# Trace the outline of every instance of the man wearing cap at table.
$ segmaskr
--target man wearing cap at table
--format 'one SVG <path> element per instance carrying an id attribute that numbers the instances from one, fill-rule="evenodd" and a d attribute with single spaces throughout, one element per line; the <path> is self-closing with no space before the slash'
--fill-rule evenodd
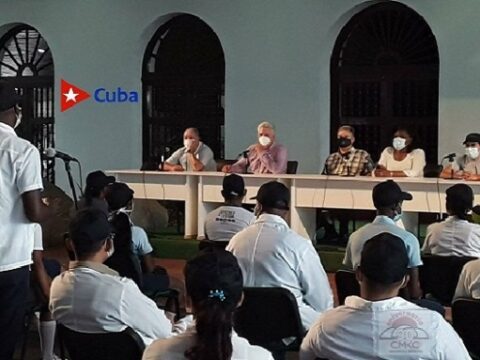
<path id="1" fill-rule="evenodd" d="M 417 299 L 421 297 L 422 293 L 419 282 L 418 267 L 423 264 L 421 259 L 419 243 L 418 239 L 411 233 L 399 227 L 395 222 L 401 219 L 402 213 L 402 202 L 412 200 L 412 194 L 402 191 L 398 184 L 392 180 L 387 180 L 376 185 L 372 192 L 372 197 L 374 205 L 377 211 L 377 215 L 373 222 L 365 225 L 350 235 L 343 263 L 348 268 L 354 270 L 359 266 L 361 258 L 361 254 L 364 244 L 373 237 L 381 233 L 386 232 L 397 236 L 402 239 L 406 247 L 409 259 L 409 273 L 410 279 L 407 286 L 408 293 L 406 296 L 413 299 Z"/>
<path id="2" fill-rule="evenodd" d="M 18 105 L 21 99 L 17 94 L 14 88 L 2 81 L 0 85 L 0 195 L 0 310 L 0 359 L 11 359 L 14 351 L 16 342 L 21 332 L 29 289 L 31 256 L 34 245 L 35 224 L 44 221 L 53 214 L 53 210 L 49 208 L 42 200 L 41 193 L 43 189 L 40 154 L 37 148 L 29 142 L 17 136 L 15 130 L 21 122 L 21 110 Z"/>
<path id="3" fill-rule="evenodd" d="M 316 251 L 311 241 L 302 237 L 291 230 L 286 221 L 289 212 L 290 194 L 287 186 L 275 181 L 262 184 L 255 198 L 257 202 L 255 209 L 256 221 L 251 225 L 240 232 L 231 239 L 227 249 L 237 257 L 244 276 L 244 287 L 281 287 L 290 290 L 297 300 L 303 327 L 307 330 L 321 313 L 333 307 L 333 297 L 327 276 Z"/>
<path id="4" fill-rule="evenodd" d="M 235 173 L 224 177 L 223 182 L 223 188 L 221 193 L 225 200 L 224 204 L 208 214 L 205 221 L 205 234 L 208 240 L 227 242 L 236 234 L 251 224 L 255 219 L 254 214 L 242 207 L 243 200 L 246 194 L 245 184 L 243 178 Z"/>
<path id="5" fill-rule="evenodd" d="M 457 158 L 457 162 L 450 164 L 445 167 L 439 177 L 450 179 L 449 178 L 463 179 L 473 181 L 480 181 L 480 133 L 469 133 L 466 137 L 463 143 L 465 147 L 465 154 Z"/>

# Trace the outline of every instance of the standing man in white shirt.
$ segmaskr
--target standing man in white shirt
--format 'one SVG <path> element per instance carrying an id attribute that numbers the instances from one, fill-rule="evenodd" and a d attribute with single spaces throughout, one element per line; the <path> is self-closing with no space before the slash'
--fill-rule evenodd
<path id="1" fill-rule="evenodd" d="M 317 253 L 311 241 L 302 237 L 291 230 L 286 220 L 289 211 L 290 195 L 288 188 L 279 182 L 273 181 L 262 185 L 255 198 L 257 202 L 255 210 L 257 217 L 256 221 L 233 237 L 227 247 L 238 259 L 244 278 L 244 286 L 249 287 L 282 287 L 290 290 L 297 300 L 301 319 L 305 329 L 309 328 L 319 314 L 333 307 L 333 297 L 328 278 Z"/>
<path id="2" fill-rule="evenodd" d="M 467 184 L 457 184 L 450 187 L 446 190 L 446 207 L 449 217 L 445 220 L 439 223 L 431 224 L 427 229 L 427 234 L 422 249 L 423 253 L 444 256 L 475 257 L 480 258 L 480 225 L 469 222 L 468 212 L 472 209 L 474 198 L 473 190 Z"/>
<path id="3" fill-rule="evenodd" d="M 300 360 L 313 360 L 317 358 L 326 358 L 330 360 L 351 359 L 359 360 L 390 359 L 415 360 L 419 359 L 432 360 L 458 360 L 471 359 L 461 339 L 448 322 L 438 313 L 418 306 L 398 297 L 398 291 L 408 283 L 408 270 L 409 258 L 403 241 L 398 237 L 389 233 L 381 233 L 366 242 L 361 253 L 361 262 L 355 273 L 360 286 L 361 296 L 348 296 L 344 305 L 322 314 L 311 328 L 301 344 Z"/>
<path id="4" fill-rule="evenodd" d="M 165 162 L 163 165 L 163 170 L 168 171 L 217 171 L 213 152 L 207 145 L 200 141 L 200 134 L 198 128 L 187 128 L 183 135 L 184 146 L 175 151 Z"/>
<path id="5" fill-rule="evenodd" d="M 41 194 L 43 187 L 41 173 L 41 164 L 39 151 L 29 142 L 18 137 L 14 129 L 21 123 L 21 110 L 18 105 L 21 100 L 13 88 L 1 81 L 0 89 L 0 240 L 0 360 L 11 359 L 22 327 L 25 309 L 29 288 L 29 268 L 34 242 L 34 224 L 46 220 L 52 213 L 42 201 Z"/>
<path id="6" fill-rule="evenodd" d="M 144 295 L 132 280 L 120 277 L 117 272 L 102 264 L 114 252 L 112 233 L 113 229 L 107 219 L 106 215 L 100 210 L 91 208 L 79 211 L 70 224 L 70 236 L 77 261 L 69 263 L 69 269 L 54 279 L 51 286 L 50 301 L 50 309 L 54 318 L 58 322 L 75 331 L 89 333 L 100 332 L 119 332 L 129 327 L 139 334 L 146 346 L 156 339 L 169 337 L 172 332 L 172 325 L 162 310 L 158 309 L 155 303 Z"/>
<path id="7" fill-rule="evenodd" d="M 213 241 L 217 241 L 228 242 L 234 235 L 248 226 L 254 221 L 255 217 L 253 213 L 243 208 L 242 205 L 246 192 L 244 181 L 242 177 L 236 174 L 232 174 L 224 177 L 221 195 L 226 199 L 224 204 L 208 214 L 205 221 L 205 234 L 208 240 Z"/>
<path id="8" fill-rule="evenodd" d="M 397 236 L 403 240 L 405 244 L 409 258 L 409 275 L 410 280 L 407 287 L 408 291 L 405 295 L 413 299 L 417 299 L 421 297 L 422 293 L 419 282 L 418 267 L 422 265 L 419 242 L 417 238 L 411 233 L 397 226 L 395 223 L 401 219 L 402 211 L 402 203 L 406 200 L 412 200 L 412 195 L 402 191 L 398 184 L 391 180 L 377 184 L 372 191 L 372 197 L 374 205 L 377 210 L 377 215 L 373 222 L 365 225 L 350 235 L 344 259 L 343 264 L 350 269 L 355 270 L 360 263 L 362 250 L 364 245 L 368 240 L 377 235 L 384 232 L 390 233 Z"/>

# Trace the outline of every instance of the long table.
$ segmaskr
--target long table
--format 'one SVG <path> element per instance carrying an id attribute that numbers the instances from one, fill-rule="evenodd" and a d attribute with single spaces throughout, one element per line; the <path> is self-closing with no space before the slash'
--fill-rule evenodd
<path id="1" fill-rule="evenodd" d="M 292 229 L 306 237 L 312 237 L 315 230 L 315 216 L 317 208 L 373 210 L 374 208 L 371 196 L 372 189 L 376 184 L 385 180 L 385 178 L 365 177 L 348 177 L 302 174 L 263 175 L 245 174 L 244 178 L 247 191 L 246 203 L 254 204 L 254 200 L 249 199 L 257 194 L 258 189 L 263 183 L 274 180 L 284 183 L 291 190 L 291 200 L 290 223 Z M 112 170 L 107 172 L 115 176 L 117 180 L 128 184 L 135 192 L 135 199 L 176 200 L 185 202 L 185 238 L 204 238 L 204 230 L 203 226 L 206 215 L 224 201 L 221 195 L 222 182 L 225 174 L 217 172 L 171 172 L 124 170 Z M 445 212 L 445 189 L 460 181 L 429 178 L 394 178 L 403 190 L 412 193 L 414 200 L 404 202 L 403 210 L 407 212 L 424 212 L 441 213 Z M 475 195 L 475 203 L 480 205 L 480 182 L 464 182 L 473 188 Z"/>

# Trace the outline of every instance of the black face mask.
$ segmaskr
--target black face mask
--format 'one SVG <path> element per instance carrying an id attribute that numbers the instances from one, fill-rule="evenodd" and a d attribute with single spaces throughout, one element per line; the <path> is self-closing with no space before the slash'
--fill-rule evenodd
<path id="1" fill-rule="evenodd" d="M 342 137 L 337 139 L 337 143 L 340 148 L 343 148 L 348 147 L 352 144 L 352 140 L 348 138 Z"/>

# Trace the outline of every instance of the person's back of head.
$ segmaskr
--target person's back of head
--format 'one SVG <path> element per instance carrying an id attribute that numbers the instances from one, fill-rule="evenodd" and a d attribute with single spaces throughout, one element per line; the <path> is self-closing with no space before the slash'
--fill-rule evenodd
<path id="1" fill-rule="evenodd" d="M 94 258 L 100 259 L 101 262 L 105 261 L 111 253 L 113 246 L 112 237 L 113 229 L 106 216 L 101 210 L 91 208 L 87 208 L 78 212 L 71 222 L 69 228 L 69 233 L 75 254 L 77 260 L 90 260 Z"/>
<path id="2" fill-rule="evenodd" d="M 187 294 L 191 299 L 196 322 L 196 340 L 194 345 L 185 352 L 185 357 L 190 360 L 230 360 L 233 352 L 231 339 L 233 319 L 233 313 L 242 300 L 243 284 L 243 277 L 236 258 L 229 252 L 222 250 L 202 252 L 197 256 L 187 262 L 185 269 L 185 278 Z"/>
<path id="3" fill-rule="evenodd" d="M 222 195 L 224 198 L 226 203 L 241 203 L 246 193 L 245 186 L 243 178 L 239 175 L 235 174 L 231 174 L 224 177 L 223 181 L 222 190 Z"/>
<path id="4" fill-rule="evenodd" d="M 468 212 L 472 209 L 473 205 L 474 197 L 473 191 L 471 187 L 465 184 L 456 184 L 446 189 L 446 209 L 450 215 L 454 215 L 464 220 L 468 220 Z"/>
<path id="5" fill-rule="evenodd" d="M 87 207 L 91 205 L 94 198 L 104 198 L 106 190 L 105 192 L 107 186 L 115 182 L 115 177 L 111 176 L 107 176 L 102 170 L 98 170 L 88 174 L 86 180 L 86 185 L 84 193 L 86 203 Z"/>
<path id="6" fill-rule="evenodd" d="M 21 115 L 20 111 L 16 109 L 21 100 L 21 96 L 17 94 L 14 88 L 9 84 L 4 81 L 0 81 L 0 122 L 4 123 L 14 128 L 18 126 L 21 120 Z"/>
<path id="7" fill-rule="evenodd" d="M 389 233 L 380 233 L 369 240 L 365 243 L 361 255 L 360 265 L 357 271 L 357 278 L 359 279 L 362 293 L 362 297 L 364 297 L 368 300 L 378 300 L 396 296 L 399 289 L 408 283 L 408 268 L 409 260 L 407 251 L 404 242 L 398 237 Z"/>
<path id="8" fill-rule="evenodd" d="M 126 183 L 116 182 L 109 185 L 108 186 L 105 196 L 105 198 L 108 204 L 110 211 L 116 211 L 125 208 L 130 205 L 130 204 L 133 199 L 134 192 Z"/>
<path id="9" fill-rule="evenodd" d="M 279 182 L 275 181 L 271 181 L 262 185 L 259 189 L 257 195 L 251 199 L 256 199 L 257 203 L 255 210 L 255 215 L 259 215 L 265 213 L 277 215 L 285 218 L 289 210 L 290 200 L 290 193 L 287 187 L 283 184 Z"/>
<path id="10" fill-rule="evenodd" d="M 378 214 L 389 216 L 393 218 L 397 215 L 401 215 L 401 208 L 403 201 L 408 200 L 412 200 L 412 194 L 405 192 L 403 192 L 398 184 L 392 180 L 387 180 L 376 185 L 373 189 L 372 194 L 372 198 L 373 202 Z"/>

